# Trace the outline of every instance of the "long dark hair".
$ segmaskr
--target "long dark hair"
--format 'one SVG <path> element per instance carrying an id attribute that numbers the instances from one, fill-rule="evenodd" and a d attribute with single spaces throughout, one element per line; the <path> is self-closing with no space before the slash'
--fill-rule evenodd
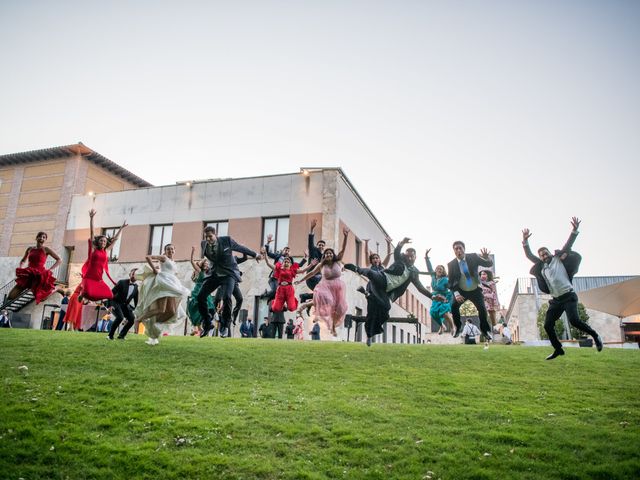
<path id="1" fill-rule="evenodd" d="M 109 247 L 113 242 L 113 238 L 105 235 L 97 235 L 93 237 L 92 243 L 94 247 L 99 249 L 99 242 L 101 238 L 105 238 L 107 239 L 107 243 L 105 247 L 105 249 Z"/>
<path id="2" fill-rule="evenodd" d="M 323 265 L 328 265 L 329 263 L 327 259 L 326 258 L 326 253 L 330 250 L 333 254 L 333 259 L 332 263 L 333 263 L 337 262 L 342 260 L 341 259 L 335 252 L 332 248 L 325 248 L 323 252 L 323 255 L 320 263 Z"/>

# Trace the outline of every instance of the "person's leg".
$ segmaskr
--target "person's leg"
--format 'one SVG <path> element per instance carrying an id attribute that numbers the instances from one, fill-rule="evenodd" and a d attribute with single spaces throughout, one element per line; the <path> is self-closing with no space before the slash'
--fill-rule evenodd
<path id="1" fill-rule="evenodd" d="M 298 306 L 298 302 L 296 297 L 295 296 L 295 290 L 293 286 L 289 286 L 287 287 L 286 296 L 286 301 L 287 309 L 292 312 L 296 310 Z"/>
<path id="2" fill-rule="evenodd" d="M 222 311 L 220 317 L 220 328 L 221 336 L 229 336 L 229 327 L 231 322 L 232 312 L 232 295 L 236 282 L 236 280 L 232 277 L 223 277 L 221 283 L 223 304 Z"/>
<path id="3" fill-rule="evenodd" d="M 206 336 L 213 327 L 211 314 L 208 310 L 208 298 L 211 294 L 220 284 L 219 277 L 210 277 L 205 280 L 199 293 L 198 292 L 197 300 L 198 310 L 202 319 L 202 325 L 203 327 L 201 336 Z"/>
<path id="4" fill-rule="evenodd" d="M 124 315 L 122 311 L 121 305 L 114 302 L 112 311 L 115 317 L 115 321 L 112 324 L 108 334 L 109 339 L 113 340 L 115 334 L 120 324 L 124 320 Z"/>
<path id="5" fill-rule="evenodd" d="M 233 290 L 233 297 L 235 301 L 235 305 L 232 313 L 233 323 L 235 326 L 237 319 L 238 315 L 243 303 L 243 296 L 237 281 Z"/>
<path id="6" fill-rule="evenodd" d="M 564 310 L 564 305 L 555 299 L 551 299 L 549 303 L 549 307 L 545 317 L 544 329 L 553 347 L 556 352 L 562 351 L 562 345 L 557 336 L 555 329 L 555 324 L 562 314 Z"/>
<path id="7" fill-rule="evenodd" d="M 276 290 L 274 299 L 271 305 L 271 310 L 275 313 L 282 312 L 284 308 L 284 304 L 286 300 L 285 292 L 286 288 L 285 286 L 279 286 Z"/>
<path id="8" fill-rule="evenodd" d="M 603 349 L 602 348 L 601 340 L 597 332 L 589 325 L 581 320 L 580 321 L 578 310 L 578 299 L 577 294 L 573 293 L 564 303 L 565 310 L 569 323 L 574 327 L 592 336 L 599 350 Z"/>
<path id="9" fill-rule="evenodd" d="M 480 322 L 480 328 L 482 333 L 489 341 L 492 337 L 491 332 L 491 327 L 488 322 L 488 317 L 483 295 L 481 288 L 476 288 L 478 289 L 468 292 L 464 292 L 464 296 L 473 303 L 477 310 Z"/>
<path id="10" fill-rule="evenodd" d="M 131 327 L 134 325 L 135 319 L 132 309 L 127 306 L 123 306 L 123 314 L 127 321 L 121 330 L 118 336 L 119 339 L 124 339 Z"/>
<path id="11" fill-rule="evenodd" d="M 452 303 L 451 310 L 452 320 L 455 326 L 455 330 L 453 334 L 454 337 L 458 337 L 462 330 L 460 308 L 462 304 L 458 302 L 453 298 Z M 464 299 L 464 294 L 463 297 Z"/>
<path id="12" fill-rule="evenodd" d="M 318 283 L 320 282 L 321 278 L 321 274 L 317 274 L 306 281 L 306 284 L 311 291 L 313 291 Z"/>

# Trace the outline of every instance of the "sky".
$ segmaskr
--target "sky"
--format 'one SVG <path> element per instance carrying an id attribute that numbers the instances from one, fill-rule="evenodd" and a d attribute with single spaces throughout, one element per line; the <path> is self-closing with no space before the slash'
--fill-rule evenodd
<path id="1" fill-rule="evenodd" d="M 108 1 L 61 1 L 0 0 L 0 155 L 81 142 L 157 186 L 181 180 L 236 177 L 295 172 L 302 167 L 341 167 L 394 241 L 410 236 L 420 256 L 429 246 L 434 264 L 451 261 L 453 240 L 464 240 L 470 253 L 485 247 L 495 254 L 501 302 L 507 306 L 517 278 L 527 276 L 530 265 L 521 251 L 521 229 L 530 227 L 532 247 L 560 248 L 570 233 L 570 218 L 575 215 L 584 220 L 574 248 L 584 256 L 579 275 L 640 275 L 640 259 L 637 190 L 640 171 L 640 2 L 615 0 L 461 1 Z"/>

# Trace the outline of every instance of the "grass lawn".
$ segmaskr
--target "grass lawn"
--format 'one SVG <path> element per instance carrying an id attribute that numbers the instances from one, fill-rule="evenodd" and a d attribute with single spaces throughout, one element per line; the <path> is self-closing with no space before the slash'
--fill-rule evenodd
<path id="1" fill-rule="evenodd" d="M 319 479 L 325 478 L 408 479 L 512 478 L 525 479 L 640 478 L 640 398 L 638 386 L 640 351 L 613 349 L 566 349 L 566 355 L 551 362 L 543 361 L 550 349 L 496 346 L 436 346 L 364 344 L 231 339 L 165 338 L 157 348 L 143 344 L 145 338 L 132 335 L 124 342 L 108 342 L 103 334 L 2 329 L 0 333 L 0 477 L 9 479 L 156 478 Z"/>

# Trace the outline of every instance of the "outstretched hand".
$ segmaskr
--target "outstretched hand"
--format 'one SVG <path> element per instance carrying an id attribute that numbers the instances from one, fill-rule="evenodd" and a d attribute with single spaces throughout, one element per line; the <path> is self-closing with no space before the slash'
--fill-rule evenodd
<path id="1" fill-rule="evenodd" d="M 315 228 L 317 224 L 317 219 L 312 219 L 310 224 L 310 228 L 312 232 Z"/>
<path id="2" fill-rule="evenodd" d="M 263 258 L 263 255 L 259 254 L 255 257 L 256 262 L 260 262 Z"/>
<path id="3" fill-rule="evenodd" d="M 348 227 L 344 227 L 343 230 L 343 234 L 346 238 L 350 232 L 350 229 Z"/>
<path id="4" fill-rule="evenodd" d="M 528 228 L 522 229 L 523 243 L 528 241 L 532 234 Z"/>
<path id="5" fill-rule="evenodd" d="M 123 221 L 122 227 L 121 225 L 121 229 L 123 229 L 129 225 L 127 223 L 125 218 Z"/>
<path id="6" fill-rule="evenodd" d="M 91 209 L 89 212 L 90 219 L 91 218 L 92 218 L 96 215 L 96 211 L 95 209 Z"/>
<path id="7" fill-rule="evenodd" d="M 273 234 L 268 234 L 267 237 L 267 243 L 269 243 L 273 242 Z"/>
<path id="8" fill-rule="evenodd" d="M 581 222 L 577 217 L 572 217 L 571 222 L 571 226 L 572 224 L 573 231 L 577 231 L 579 226 Z"/>
<path id="9" fill-rule="evenodd" d="M 429 253 L 431 249 L 432 248 L 430 248 L 426 250 L 425 255 L 425 259 L 429 258 Z"/>
<path id="10" fill-rule="evenodd" d="M 480 251 L 480 256 L 483 258 L 488 258 L 490 253 L 489 249 L 483 248 Z"/>
<path id="11" fill-rule="evenodd" d="M 402 246 L 408 243 L 411 243 L 411 239 L 409 237 L 405 237 L 400 241 L 400 245 L 402 245 Z"/>

